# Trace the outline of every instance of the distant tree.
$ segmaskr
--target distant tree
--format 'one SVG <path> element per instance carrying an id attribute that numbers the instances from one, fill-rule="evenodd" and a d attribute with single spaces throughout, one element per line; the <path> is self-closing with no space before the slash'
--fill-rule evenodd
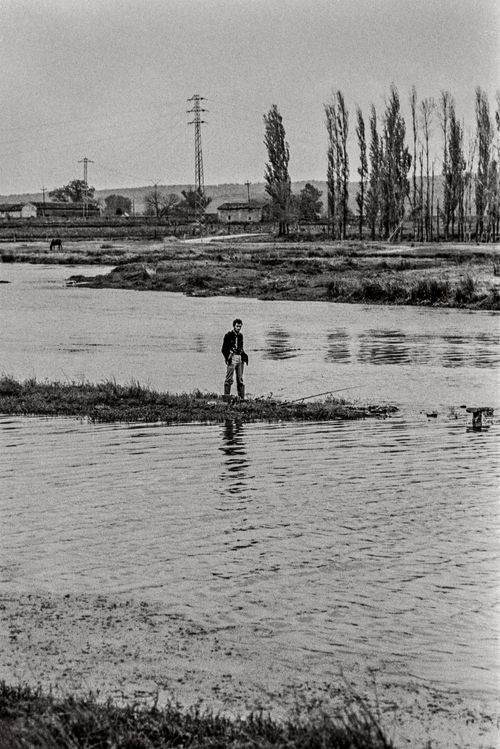
<path id="1" fill-rule="evenodd" d="M 300 219 L 308 221 L 313 221 L 319 218 L 322 207 L 322 202 L 320 198 L 323 193 L 310 183 L 306 183 L 306 184 L 299 194 L 297 203 L 298 215 Z"/>
<path id="2" fill-rule="evenodd" d="M 174 193 L 168 193 L 167 195 L 163 196 L 162 200 L 161 209 L 161 216 L 169 220 L 175 215 L 178 210 L 181 203 L 181 200 L 178 194 Z M 207 201 L 206 205 L 210 204 L 211 199 L 207 197 Z"/>
<path id="3" fill-rule="evenodd" d="M 73 180 L 63 187 L 57 188 L 49 192 L 49 198 L 57 202 L 83 202 L 86 192 L 87 200 L 92 202 L 94 199 L 95 188 L 87 185 L 84 180 L 75 179 Z"/>
<path id="4" fill-rule="evenodd" d="M 487 185 L 486 216 L 487 214 L 487 237 L 488 241 L 496 241 L 497 237 L 497 230 L 499 219 L 499 177 L 497 161 L 494 159 L 490 160 Z"/>
<path id="5" fill-rule="evenodd" d="M 454 238 L 455 232 L 455 223 L 458 222 L 459 238 L 463 239 L 464 179 L 465 161 L 463 151 L 463 131 L 460 123 L 456 116 L 454 100 L 450 97 L 447 103 L 447 133 L 445 141 L 447 148 L 447 152 L 443 167 L 444 185 L 444 203 L 445 237 L 449 236 L 451 227 L 451 237 Z"/>
<path id="6" fill-rule="evenodd" d="M 408 174 L 411 164 L 411 156 L 405 143 L 405 122 L 401 114 L 399 95 L 396 87 L 393 83 L 390 92 L 390 96 L 384 113 L 382 142 L 383 148 L 381 163 L 381 215 L 383 231 L 386 238 L 392 237 L 396 231 L 401 232 L 404 215 L 404 203 L 409 194 L 409 187 Z"/>
<path id="7" fill-rule="evenodd" d="M 383 154 L 381 137 L 379 136 L 377 122 L 376 108 L 372 105 L 370 119 L 370 140 L 369 155 L 370 167 L 366 199 L 366 214 L 367 222 L 370 228 L 371 239 L 375 240 L 378 222 L 380 217 L 381 195 L 381 167 Z"/>
<path id="8" fill-rule="evenodd" d="M 332 231 L 335 232 L 335 226 L 338 226 L 338 235 L 341 239 L 346 237 L 348 213 L 348 202 L 349 162 L 347 148 L 348 126 L 348 112 L 346 108 L 343 94 L 339 89 L 332 97 L 331 102 L 325 104 L 326 123 L 328 136 L 327 171 L 328 201 L 332 223 Z"/>
<path id="9" fill-rule="evenodd" d="M 432 241 L 432 216 L 431 185 L 430 162 L 430 151 L 429 144 L 431 133 L 432 120 L 435 107 L 434 99 L 432 98 L 426 98 L 421 102 L 420 109 L 421 124 L 424 140 L 424 148 L 426 168 L 426 193 L 424 220 L 425 237 L 425 241 Z"/>
<path id="10" fill-rule="evenodd" d="M 146 216 L 155 216 L 156 218 L 160 218 L 161 204 L 161 199 L 162 195 L 155 183 L 154 189 L 147 193 L 144 198 L 144 202 L 145 210 L 144 212 Z"/>
<path id="11" fill-rule="evenodd" d="M 132 202 L 130 198 L 117 194 L 111 194 L 105 198 L 104 202 L 105 206 L 105 213 L 109 216 L 121 216 L 125 214 L 130 214 L 132 210 Z"/>
<path id="12" fill-rule="evenodd" d="M 442 90 L 440 100 L 440 119 L 443 136 L 443 161 L 442 165 L 443 185 L 443 208 L 444 228 L 445 238 L 447 239 L 449 234 L 451 207 L 451 180 L 449 176 L 449 154 L 448 145 L 449 127 L 450 109 L 453 104 L 453 100 L 450 93 L 446 90 Z"/>
<path id="13" fill-rule="evenodd" d="M 171 205 L 171 213 L 176 208 L 185 218 L 193 220 L 199 219 L 211 202 L 212 199 L 206 195 L 203 191 L 197 189 L 181 190 L 182 200 Z M 172 195 L 174 194 L 170 194 L 170 203 L 173 200 Z"/>
<path id="14" fill-rule="evenodd" d="M 476 208 L 476 239 L 482 238 L 484 227 L 484 216 L 487 209 L 487 197 L 488 177 L 490 168 L 491 148 L 493 135 L 489 109 L 489 105 L 486 93 L 479 87 L 476 88 L 476 119 L 478 155 L 475 196 Z"/>
<path id="15" fill-rule="evenodd" d="M 413 144 L 413 155 L 412 160 L 413 164 L 412 183 L 412 194 L 411 201 L 413 221 L 414 231 L 414 236 L 421 238 L 422 231 L 421 227 L 422 213 L 422 204 L 420 200 L 420 194 L 417 190 L 417 151 L 418 129 L 417 106 L 418 101 L 416 88 L 413 84 L 410 95 L 410 102 L 412 122 Z"/>
<path id="16" fill-rule="evenodd" d="M 154 216 L 158 218 L 170 219 L 174 216 L 176 212 L 183 213 L 185 218 L 188 212 L 182 205 L 180 196 L 175 193 L 163 193 L 155 184 L 155 188 L 145 195 L 144 200 L 145 209 L 144 213 L 148 216 Z M 196 213 L 194 198 L 189 195 L 189 201 L 192 208 L 191 214 L 195 215 Z M 208 198 L 207 204 L 211 201 Z"/>
<path id="17" fill-rule="evenodd" d="M 363 230 L 365 210 L 366 188 L 367 184 L 368 170 L 367 150 L 365 130 L 365 124 L 362 112 L 359 106 L 357 108 L 357 122 L 356 133 L 358 142 L 360 157 L 360 165 L 358 168 L 358 173 L 360 178 L 359 185 L 360 189 L 356 196 L 356 202 L 358 207 L 359 227 L 359 238 L 362 239 L 363 235 Z"/>
<path id="18" fill-rule="evenodd" d="M 264 140 L 268 155 L 268 162 L 266 163 L 264 176 L 266 184 L 265 189 L 271 199 L 274 210 L 278 218 L 280 237 L 289 233 L 289 213 L 291 194 L 291 182 L 288 169 L 289 161 L 289 148 L 281 115 L 276 105 L 273 104 L 268 113 L 263 116 L 265 129 Z"/>

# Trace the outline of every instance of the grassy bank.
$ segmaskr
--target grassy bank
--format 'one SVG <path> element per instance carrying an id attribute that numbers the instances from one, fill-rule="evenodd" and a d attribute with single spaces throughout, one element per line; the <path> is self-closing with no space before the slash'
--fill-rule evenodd
<path id="1" fill-rule="evenodd" d="M 274 400 L 270 398 L 226 401 L 218 394 L 204 394 L 198 391 L 190 394 L 178 394 L 160 393 L 138 384 L 124 386 L 110 381 L 98 384 L 81 383 L 39 382 L 32 378 L 23 382 L 4 376 L 0 381 L 0 413 L 9 414 L 51 416 L 67 416 L 90 419 L 95 422 L 154 422 L 171 423 L 192 422 L 221 423 L 230 418 L 237 418 L 241 421 L 286 421 L 297 420 L 320 421 L 336 419 L 361 419 L 371 417 L 385 417 L 398 410 L 392 406 L 361 406 L 349 404 L 341 400 L 330 399 L 320 402 L 290 402 Z"/>
<path id="2" fill-rule="evenodd" d="M 221 244 L 173 246 L 153 249 L 148 253 L 123 256 L 111 272 L 91 278 L 73 275 L 69 285 L 178 292 L 195 296 L 223 295 L 252 297 L 268 300 L 322 301 L 336 302 L 476 308 L 500 310 L 500 262 L 494 248 L 446 246 L 442 245 L 396 248 L 382 244 L 368 245 L 359 243 L 308 245 L 298 243 L 280 244 L 246 242 Z"/>
<path id="3" fill-rule="evenodd" d="M 0 682 L 0 746 L 11 749 L 90 749 L 108 749 L 112 747 L 123 749 L 166 749 L 170 747 L 188 747 L 198 749 L 203 747 L 245 749 L 250 747 L 299 749 L 319 749 L 324 746 L 333 749 L 390 749 L 392 745 L 369 712 L 358 703 L 346 710 L 344 714 L 332 716 L 325 712 L 311 711 L 308 717 L 279 723 L 261 713 L 234 720 L 215 714 L 194 710 L 185 713 L 173 705 L 159 710 L 155 707 L 117 706 L 112 703 L 100 704 L 91 697 L 85 699 L 68 697 L 63 701 L 28 687 L 12 687 Z"/>
<path id="4" fill-rule="evenodd" d="M 192 244 L 169 238 L 165 241 L 91 241 L 65 242 L 63 251 L 50 251 L 47 242 L 13 243 L 0 247 L 0 260 L 4 263 L 22 262 L 73 265 L 99 265 L 116 266 L 108 273 L 93 277 L 74 275 L 68 281 L 69 285 L 80 286 L 178 292 L 195 296 L 223 295 L 252 297 L 261 299 L 455 307 L 500 310 L 500 249 L 498 245 L 463 245 L 445 244 L 397 245 L 354 241 L 338 242 L 271 242 L 262 236 Z"/>

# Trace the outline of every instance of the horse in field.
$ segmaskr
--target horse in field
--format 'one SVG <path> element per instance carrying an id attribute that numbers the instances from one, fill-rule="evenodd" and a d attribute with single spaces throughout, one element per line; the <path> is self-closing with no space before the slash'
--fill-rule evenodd
<path id="1" fill-rule="evenodd" d="M 56 248 L 61 250 L 63 249 L 62 240 L 59 238 L 53 238 L 50 243 L 50 250 L 56 249 Z"/>

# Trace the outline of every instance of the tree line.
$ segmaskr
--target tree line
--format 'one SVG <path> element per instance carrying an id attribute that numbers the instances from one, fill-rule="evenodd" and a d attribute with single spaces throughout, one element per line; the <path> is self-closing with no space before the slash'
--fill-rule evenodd
<path id="1" fill-rule="evenodd" d="M 342 90 L 335 91 L 324 107 L 327 136 L 326 180 L 328 226 L 333 239 L 346 239 L 348 227 L 355 226 L 357 235 L 388 240 L 409 235 L 417 241 L 432 241 L 440 237 L 456 240 L 496 241 L 499 237 L 500 219 L 499 159 L 500 143 L 500 91 L 496 96 L 496 109 L 492 117 L 486 93 L 478 86 L 475 91 L 475 126 L 473 134 L 466 139 L 464 124 L 457 115 L 453 96 L 444 89 L 437 101 L 430 97 L 418 100 L 416 88 L 412 87 L 409 97 L 411 116 L 411 143 L 407 143 L 407 130 L 397 87 L 392 84 L 383 112 L 379 115 L 372 104 L 367 121 L 360 107 L 356 107 L 355 137 L 359 153 L 358 188 L 355 198 L 356 215 L 349 209 L 349 115 Z M 289 168 L 290 153 L 282 118 L 277 106 L 273 104 L 264 117 L 264 141 L 268 156 L 264 177 L 274 216 L 278 223 L 280 236 L 288 234 L 293 221 L 298 218 L 319 218 L 322 205 L 319 191 L 308 183 L 299 196 L 292 195 Z M 439 160 L 432 155 L 430 143 L 435 127 L 440 129 L 442 148 Z M 440 174 L 441 190 L 436 178 Z"/>

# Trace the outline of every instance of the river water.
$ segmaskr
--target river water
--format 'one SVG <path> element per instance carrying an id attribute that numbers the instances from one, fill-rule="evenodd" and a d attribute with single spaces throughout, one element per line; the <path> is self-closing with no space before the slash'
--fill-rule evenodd
<path id="1" fill-rule="evenodd" d="M 237 626 L 271 641 L 276 662 L 323 680 L 350 668 L 378 669 L 397 678 L 491 696 L 499 688 L 499 424 L 495 417 L 484 431 L 472 432 L 463 405 L 499 406 L 500 333 L 497 315 L 484 312 L 276 302 L 221 298 L 188 298 L 174 294 L 66 288 L 67 267 L 0 265 L 2 312 L 0 339 L 3 372 L 20 378 L 137 381 L 162 389 L 219 391 L 223 374 L 220 340 L 234 316 L 242 316 L 250 364 L 245 376 L 249 392 L 295 398 L 340 388 L 347 399 L 400 405 L 400 414 L 386 420 L 335 423 L 187 425 L 92 425 L 69 419 L 0 417 L 2 545 L 0 556 L 0 591 L 25 590 L 123 592 L 164 601 L 181 614 L 213 627 Z M 70 272 L 104 272 L 87 266 Z"/>

